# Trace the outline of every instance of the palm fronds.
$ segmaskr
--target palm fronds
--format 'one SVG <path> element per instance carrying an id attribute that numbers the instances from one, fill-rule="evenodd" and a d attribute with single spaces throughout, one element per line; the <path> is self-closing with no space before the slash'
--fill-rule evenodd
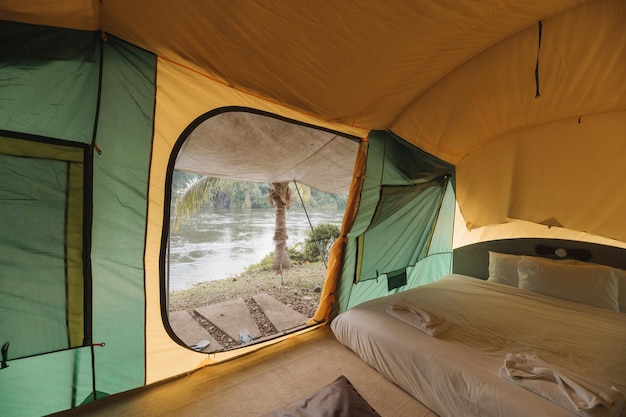
<path id="1" fill-rule="evenodd" d="M 174 213 L 175 217 L 173 229 L 178 231 L 180 224 L 187 221 L 201 209 L 206 204 L 212 202 L 216 194 L 220 189 L 222 180 L 219 178 L 205 176 L 190 180 L 186 183 L 185 187 L 178 191 L 174 207 Z"/>

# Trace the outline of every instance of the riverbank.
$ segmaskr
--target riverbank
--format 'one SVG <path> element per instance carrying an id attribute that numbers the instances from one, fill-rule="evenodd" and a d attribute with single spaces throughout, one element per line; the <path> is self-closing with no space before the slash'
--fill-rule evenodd
<path id="1" fill-rule="evenodd" d="M 275 209 L 253 209 L 249 210 L 239 209 L 223 210 L 203 208 L 187 223 L 181 224 L 180 229 L 171 233 L 168 263 L 168 274 L 170 281 L 170 291 L 177 291 L 189 288 L 198 283 L 240 275 L 249 266 L 257 263 L 275 249 L 275 243 L 273 239 L 275 226 Z M 310 225 L 334 224 L 340 227 L 343 216 L 343 210 L 328 210 L 312 209 L 305 213 L 301 208 L 293 207 L 287 212 L 288 247 L 303 250 L 310 230 Z"/>
<path id="2" fill-rule="evenodd" d="M 283 275 L 277 275 L 274 271 L 258 270 L 247 271 L 234 277 L 223 279 L 198 283 L 187 289 L 171 292 L 169 298 L 169 311 L 175 311 L 185 310 L 192 313 L 195 308 L 237 298 L 249 299 L 253 294 L 266 293 L 295 310 L 309 317 L 313 316 L 318 306 L 326 272 L 326 266 L 321 262 L 296 265 L 289 269 L 284 271 Z"/>

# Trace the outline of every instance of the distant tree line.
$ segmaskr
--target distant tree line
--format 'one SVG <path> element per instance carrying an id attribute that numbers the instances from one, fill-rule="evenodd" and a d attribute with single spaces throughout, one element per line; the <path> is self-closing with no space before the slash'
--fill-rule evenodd
<path id="1" fill-rule="evenodd" d="M 212 178 L 208 187 L 197 191 L 197 203 L 205 207 L 221 209 L 240 208 L 272 208 L 269 197 L 270 183 L 259 183 L 245 182 L 216 178 Z M 327 193 L 313 189 L 298 182 L 296 191 L 293 181 L 289 184 L 293 198 L 292 206 L 302 207 L 304 201 L 305 208 L 330 209 L 342 210 L 346 208 L 347 196 Z M 200 184 L 197 180 L 203 176 L 186 172 L 174 171 L 172 186 L 172 204 L 176 203 L 176 197 L 189 191 L 189 188 L 195 184 Z"/>

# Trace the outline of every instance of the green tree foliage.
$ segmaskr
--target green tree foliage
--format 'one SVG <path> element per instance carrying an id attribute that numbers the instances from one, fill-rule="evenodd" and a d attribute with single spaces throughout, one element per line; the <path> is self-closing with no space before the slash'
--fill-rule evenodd
<path id="1" fill-rule="evenodd" d="M 331 246 L 339 235 L 340 231 L 339 227 L 333 224 L 328 223 L 324 223 L 317 226 L 311 231 L 307 232 L 307 236 L 303 248 L 301 243 L 297 243 L 292 246 L 287 248 L 289 259 L 296 264 L 301 264 L 307 262 L 318 262 L 322 260 L 319 250 L 321 247 L 324 254 L 324 260 L 327 259 Z M 276 252 L 272 251 L 259 262 L 246 268 L 246 272 L 260 271 L 268 271 L 273 269 L 273 264 Z M 313 237 L 314 233 L 320 244 L 318 248 L 318 241 Z"/>
<path id="2" fill-rule="evenodd" d="M 322 260 L 325 262 L 332 245 L 340 233 L 340 228 L 336 225 L 328 223 L 322 223 L 315 227 L 314 227 L 312 231 L 308 231 L 303 252 L 305 261 L 314 262 Z"/>
<path id="3" fill-rule="evenodd" d="M 272 251 L 263 258 L 262 260 L 255 264 L 248 266 L 245 270 L 246 272 L 263 271 L 268 271 L 273 270 L 273 266 L 276 252 Z M 298 243 L 293 246 L 287 248 L 288 254 L 291 261 L 296 264 L 301 264 L 307 261 L 301 249 L 301 244 Z"/>
<path id="4" fill-rule="evenodd" d="M 312 207 L 323 209 L 332 209 L 343 210 L 346 208 L 347 200 L 347 195 L 342 195 L 326 193 L 318 190 L 312 189 L 311 192 L 311 199 L 313 203 Z"/>
<path id="5" fill-rule="evenodd" d="M 196 174 L 174 171 L 172 186 L 173 193 L 172 204 L 173 213 L 176 214 L 175 205 L 178 197 L 183 195 L 193 183 L 200 181 L 206 185 L 211 184 L 219 185 L 219 187 L 204 187 L 207 196 L 198 197 L 189 208 L 195 207 L 196 210 L 203 207 L 230 209 L 231 208 L 272 208 L 268 199 L 270 184 L 264 183 L 255 183 L 205 177 Z M 294 184 L 290 182 L 289 186 L 292 190 L 293 204 L 298 207 L 314 208 L 327 210 L 346 209 L 347 196 L 326 193 L 309 187 L 303 184 L 297 184 L 297 191 Z M 199 183 L 196 187 L 198 191 L 202 189 Z M 191 210 L 187 213 L 193 215 L 195 211 Z"/>
<path id="6" fill-rule="evenodd" d="M 294 197 L 293 198 L 293 204 L 297 207 L 301 208 L 306 207 L 312 207 L 312 204 L 314 204 L 312 197 L 312 190 L 309 186 L 302 184 L 298 184 L 290 183 L 290 188 L 294 189 L 292 193 Z"/>
<path id="7" fill-rule="evenodd" d="M 186 182 L 179 184 L 179 188 L 176 191 L 173 200 L 173 210 L 175 217 L 173 228 L 177 230 L 182 222 L 189 220 L 199 209 L 206 205 L 211 205 L 223 195 L 223 184 L 221 179 L 218 178 L 197 176 L 195 177 L 186 178 Z"/>
<path id="8" fill-rule="evenodd" d="M 309 187 L 303 184 L 297 184 L 297 186 L 292 183 L 290 186 L 297 187 L 294 193 L 294 204 L 298 207 L 314 208 L 326 210 L 341 210 L 345 209 L 347 202 L 347 196 L 327 193 Z"/>

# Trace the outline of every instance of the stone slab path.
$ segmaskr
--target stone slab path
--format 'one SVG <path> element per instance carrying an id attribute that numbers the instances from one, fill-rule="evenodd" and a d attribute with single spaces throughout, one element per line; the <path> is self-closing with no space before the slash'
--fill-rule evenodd
<path id="1" fill-rule="evenodd" d="M 274 326 L 279 332 L 291 329 L 303 325 L 308 321 L 308 317 L 294 310 L 267 294 L 261 293 L 252 297 L 256 303 Z"/>
<path id="2" fill-rule="evenodd" d="M 222 349 L 223 347 L 186 311 L 177 311 L 175 312 L 170 312 L 169 317 L 170 325 L 173 329 L 178 337 L 188 346 L 193 346 L 205 341 L 209 341 L 209 345 L 200 351 L 205 352 L 214 352 Z"/>
<path id="3" fill-rule="evenodd" d="M 237 298 L 237 299 L 225 301 L 219 303 L 197 308 L 194 311 L 198 314 L 218 327 L 234 340 L 240 340 L 240 331 L 248 331 L 254 340 L 261 337 L 261 333 L 243 298 Z"/>
<path id="4" fill-rule="evenodd" d="M 241 336 L 249 333 L 249 337 L 244 336 L 244 343 L 260 339 L 262 334 L 248 306 L 242 297 L 227 301 L 196 308 L 193 312 L 211 323 L 235 341 L 242 340 Z M 262 293 L 252 296 L 253 300 L 279 333 L 291 330 L 305 325 L 309 318 L 277 300 L 269 294 Z M 169 313 L 170 325 L 178 337 L 190 347 L 209 340 L 209 346 L 200 350 L 204 352 L 211 352 L 222 350 L 223 346 L 211 336 L 211 334 L 186 311 L 178 311 Z"/>

